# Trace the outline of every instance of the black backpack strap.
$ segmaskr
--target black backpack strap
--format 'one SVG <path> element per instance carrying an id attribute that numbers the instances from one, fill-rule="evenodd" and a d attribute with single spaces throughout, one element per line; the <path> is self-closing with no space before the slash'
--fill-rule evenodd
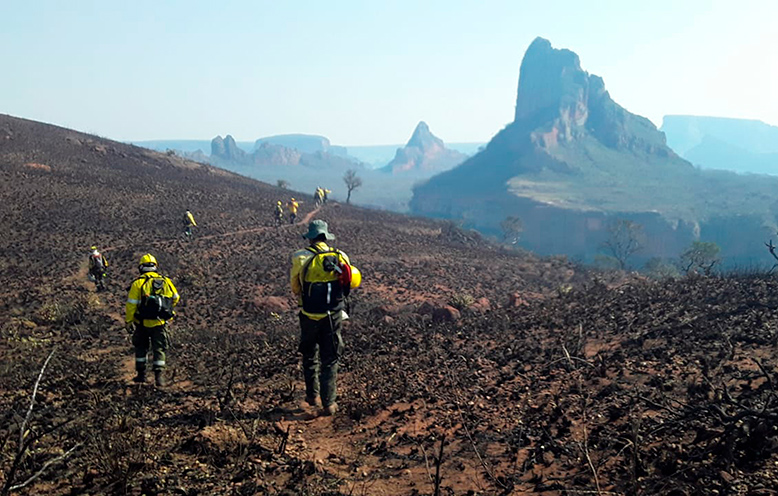
<path id="1" fill-rule="evenodd" d="M 305 277 L 312 262 L 316 256 L 324 254 L 336 254 L 340 258 L 341 252 L 338 250 L 333 248 L 329 250 L 325 251 L 320 251 L 311 246 L 310 246 L 305 249 L 313 254 L 305 263 L 302 268 L 301 275 L 302 283 L 305 284 Z"/>

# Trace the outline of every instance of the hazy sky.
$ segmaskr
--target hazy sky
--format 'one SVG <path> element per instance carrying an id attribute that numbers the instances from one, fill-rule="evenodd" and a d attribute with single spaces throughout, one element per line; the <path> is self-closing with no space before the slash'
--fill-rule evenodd
<path id="1" fill-rule="evenodd" d="M 327 135 L 333 143 L 348 145 L 406 142 L 418 120 L 425 120 L 439 137 L 450 142 L 486 141 L 512 119 L 521 57 L 536 35 L 550 39 L 555 47 L 568 47 L 580 55 L 584 69 L 602 76 L 614 99 L 631 111 L 646 116 L 660 126 L 663 114 L 689 114 L 755 118 L 778 126 L 778 0 L 735 0 L 457 1 L 390 0 L 382 1 L 112 1 L 4 0 L 0 16 L 0 112 L 62 125 L 120 140 L 179 138 L 205 139 L 230 133 L 239 141 L 275 134 L 299 132 Z"/>

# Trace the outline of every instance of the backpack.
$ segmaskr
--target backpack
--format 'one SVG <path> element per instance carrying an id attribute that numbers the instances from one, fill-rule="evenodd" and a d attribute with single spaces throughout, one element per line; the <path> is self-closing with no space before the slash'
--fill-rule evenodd
<path id="1" fill-rule="evenodd" d="M 92 253 L 90 257 L 91 263 L 91 267 L 94 272 L 102 272 L 104 268 L 102 255 L 98 253 Z"/>
<path id="2" fill-rule="evenodd" d="M 140 303 L 136 312 L 136 317 L 145 320 L 169 320 L 174 316 L 172 296 L 165 295 L 165 293 L 171 294 L 165 276 L 153 277 L 143 276 L 144 281 L 141 287 L 141 294 Z"/>
<path id="3" fill-rule="evenodd" d="M 312 248 L 305 248 L 315 254 L 307 260 L 301 271 L 303 310 L 310 313 L 325 313 L 345 309 L 345 299 L 348 295 L 350 290 L 349 284 L 343 284 L 342 280 L 346 265 L 341 262 L 342 253 L 336 249 L 320 252 Z"/>

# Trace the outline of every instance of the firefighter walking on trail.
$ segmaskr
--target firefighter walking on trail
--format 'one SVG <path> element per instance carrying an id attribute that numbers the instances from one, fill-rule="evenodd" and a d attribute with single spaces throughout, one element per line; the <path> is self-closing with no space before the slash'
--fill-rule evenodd
<path id="1" fill-rule="evenodd" d="M 275 211 L 274 212 L 276 225 L 280 225 L 283 223 L 284 219 L 284 210 L 282 202 L 279 200 L 276 205 L 275 207 Z"/>
<path id="2" fill-rule="evenodd" d="M 149 348 L 153 351 L 153 367 L 156 386 L 166 386 L 163 372 L 166 366 L 166 353 L 168 346 L 167 323 L 175 316 L 174 309 L 180 299 L 178 292 L 170 279 L 159 274 L 157 270 L 157 261 L 153 255 L 147 253 L 139 261 L 140 276 L 130 286 L 125 312 L 125 324 L 127 332 L 131 334 L 135 352 L 136 376 L 133 380 L 139 383 L 145 383 Z"/>
<path id="3" fill-rule="evenodd" d="M 192 234 L 192 227 L 197 227 L 195 220 L 192 213 L 187 209 L 183 217 L 184 233 L 187 238 L 191 238 Z"/>
<path id="4" fill-rule="evenodd" d="M 309 241 L 309 246 L 293 253 L 290 277 L 291 290 L 298 298 L 301 335 L 299 350 L 302 356 L 306 394 L 305 401 L 312 406 L 316 406 L 321 402 L 321 415 L 330 416 L 338 411 L 336 386 L 339 361 L 343 351 L 343 343 L 341 334 L 342 322 L 349 317 L 345 312 L 345 300 L 352 289 L 361 285 L 361 275 L 357 268 L 352 266 L 347 254 L 328 246 L 327 241 L 336 239 L 328 230 L 328 224 L 322 220 L 313 220 L 308 227 L 308 232 L 302 236 Z"/>
<path id="5" fill-rule="evenodd" d="M 291 198 L 287 205 L 287 208 L 289 212 L 290 220 L 290 224 L 294 223 L 296 219 L 299 206 L 301 202 L 294 199 L 296 198 Z"/>
<path id="6" fill-rule="evenodd" d="M 97 246 L 92 246 L 88 261 L 89 263 L 89 277 L 94 280 L 97 292 L 105 290 L 105 284 L 104 280 L 107 276 L 108 263 L 106 258 L 98 251 Z"/>

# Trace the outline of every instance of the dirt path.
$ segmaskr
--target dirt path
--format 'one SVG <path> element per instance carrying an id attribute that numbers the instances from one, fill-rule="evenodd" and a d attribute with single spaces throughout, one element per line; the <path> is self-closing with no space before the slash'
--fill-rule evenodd
<path id="1" fill-rule="evenodd" d="M 194 240 L 207 240 L 223 238 L 245 234 L 266 232 L 275 229 L 287 227 L 291 225 L 298 226 L 308 224 L 321 209 L 323 207 L 317 207 L 293 224 L 289 224 L 280 226 L 265 226 L 210 235 L 198 237 Z M 103 248 L 102 253 L 109 253 L 121 249 L 127 248 L 131 246 L 130 244 L 123 244 Z M 153 241 L 149 244 L 154 244 L 169 243 L 176 240 L 174 239 L 161 240 Z"/>

